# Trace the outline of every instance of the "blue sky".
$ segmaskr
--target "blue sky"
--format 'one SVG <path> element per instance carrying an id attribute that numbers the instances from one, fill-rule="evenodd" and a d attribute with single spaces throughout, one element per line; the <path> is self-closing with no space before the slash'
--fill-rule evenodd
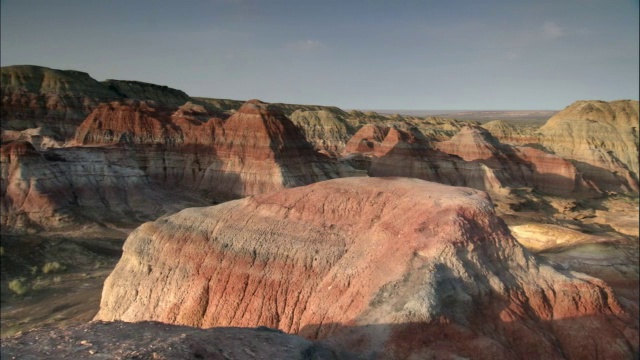
<path id="1" fill-rule="evenodd" d="M 0 61 L 1 65 L 30 64 L 85 71 L 98 80 L 109 78 L 144 81 L 178 88 L 193 96 L 245 99 L 257 98 L 269 102 L 335 105 L 345 108 L 382 109 L 561 109 L 579 99 L 639 99 L 639 0 L 485 1 L 348 1 L 222 0 L 218 1 L 102 0 L 1 0 Z"/>

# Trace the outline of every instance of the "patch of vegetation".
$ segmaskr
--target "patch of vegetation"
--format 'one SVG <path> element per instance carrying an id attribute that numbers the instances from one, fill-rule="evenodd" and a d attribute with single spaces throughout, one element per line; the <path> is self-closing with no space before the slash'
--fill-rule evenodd
<path id="1" fill-rule="evenodd" d="M 0 256 L 3 256 L 4 254 L 4 248 L 0 246 Z"/>
<path id="2" fill-rule="evenodd" d="M 65 266 L 62 265 L 56 261 L 52 262 L 48 262 L 44 264 L 42 268 L 42 272 L 45 274 L 60 272 L 65 270 Z"/>
<path id="3" fill-rule="evenodd" d="M 25 295 L 30 289 L 28 285 L 25 282 L 26 279 L 22 278 L 18 278 L 9 282 L 8 286 L 10 290 L 16 294 L 16 295 L 21 296 Z"/>

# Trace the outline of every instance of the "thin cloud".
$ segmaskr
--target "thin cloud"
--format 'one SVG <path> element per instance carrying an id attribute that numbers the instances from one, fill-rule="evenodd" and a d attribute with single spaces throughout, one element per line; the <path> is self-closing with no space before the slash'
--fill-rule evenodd
<path id="1" fill-rule="evenodd" d="M 295 51 L 306 52 L 314 51 L 322 49 L 326 47 L 321 41 L 308 39 L 307 40 L 303 40 L 290 43 L 285 46 Z"/>
<path id="2" fill-rule="evenodd" d="M 542 26 L 542 33 L 545 38 L 552 39 L 556 39 L 567 35 L 567 31 L 562 27 L 553 22 L 545 22 Z"/>

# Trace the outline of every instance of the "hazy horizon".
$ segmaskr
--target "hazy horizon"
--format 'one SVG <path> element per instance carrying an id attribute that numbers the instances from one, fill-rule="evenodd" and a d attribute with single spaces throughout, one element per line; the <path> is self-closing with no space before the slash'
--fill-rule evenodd
<path id="1" fill-rule="evenodd" d="M 96 80 L 114 79 L 133 80 L 163 85 L 182 90 L 191 96 L 231 99 L 259 99 L 269 102 L 328 105 L 351 109 L 412 109 L 537 110 L 562 109 L 578 100 L 601 100 L 638 99 L 639 58 L 638 1 L 573 0 L 560 2 L 466 1 L 443 2 L 425 1 L 347 3 L 334 1 L 321 2 L 276 0 L 268 2 L 241 0 L 158 2 L 148 0 L 99 2 L 79 0 L 56 2 L 37 0 L 1 0 L 0 62 L 2 66 L 29 64 L 88 72 Z"/>

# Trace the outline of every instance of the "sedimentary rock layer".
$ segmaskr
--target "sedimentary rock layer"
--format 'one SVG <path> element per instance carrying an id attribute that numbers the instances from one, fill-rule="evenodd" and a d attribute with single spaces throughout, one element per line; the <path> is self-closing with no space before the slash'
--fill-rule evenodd
<path id="1" fill-rule="evenodd" d="M 5 230 L 21 231 L 57 227 L 82 223 L 89 220 L 103 224 L 110 221 L 135 223 L 159 216 L 196 202 L 183 201 L 151 183 L 148 177 L 137 166 L 131 153 L 123 152 L 119 149 L 99 148 L 74 148 L 51 150 L 39 152 L 28 142 L 17 141 L 2 146 L 0 153 L 1 169 L 1 212 L 0 223 Z"/>
<path id="2" fill-rule="evenodd" d="M 299 129 L 284 115 L 279 107 L 253 100 L 246 103 L 228 119 L 207 118 L 208 111 L 196 105 L 184 106 L 174 112 L 169 108 L 146 102 L 130 101 L 100 105 L 83 123 L 76 134 L 75 143 L 82 145 L 122 144 L 136 149 L 137 161 L 148 175 L 166 185 L 207 190 L 227 199 L 273 191 L 337 177 L 358 175 L 355 171 L 316 152 Z"/>
<path id="3" fill-rule="evenodd" d="M 0 111 L 0 117 L 2 121 L 2 129 L 21 131 L 27 129 L 45 126 L 57 135 L 57 140 L 64 140 L 73 135 L 76 128 L 100 101 L 121 98 L 118 94 L 111 91 L 84 72 L 68 70 L 56 70 L 43 67 L 26 65 L 5 67 L 0 68 L 1 83 L 0 94 L 2 98 L 2 105 Z"/>
<path id="4" fill-rule="evenodd" d="M 556 154 L 565 158 L 573 160 L 585 179 L 591 182 L 604 191 L 638 191 L 638 152 L 639 146 L 638 101 L 628 100 L 610 102 L 598 101 L 579 101 L 574 103 L 554 116 L 539 130 L 542 145 L 551 150 Z"/>
<path id="5" fill-rule="evenodd" d="M 460 356 L 478 358 L 629 358 L 638 351 L 637 320 L 627 315 L 606 283 L 579 273 L 562 272 L 542 262 L 519 245 L 495 213 L 486 193 L 466 188 L 456 188 L 414 179 L 351 178 L 328 181 L 225 203 L 214 207 L 188 209 L 137 228 L 125 242 L 123 257 L 105 283 L 100 310 L 95 319 L 132 321 L 151 320 L 204 327 L 219 326 L 266 326 L 321 339 L 333 345 L 387 358 Z"/>

